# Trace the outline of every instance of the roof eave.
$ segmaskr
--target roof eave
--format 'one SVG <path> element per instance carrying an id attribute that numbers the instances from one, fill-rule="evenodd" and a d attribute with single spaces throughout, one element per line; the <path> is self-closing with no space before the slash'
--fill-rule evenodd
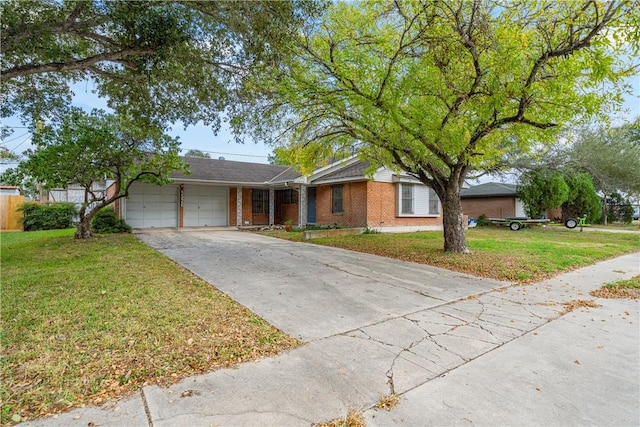
<path id="1" fill-rule="evenodd" d="M 362 176 L 358 176 L 354 177 L 340 178 L 330 179 L 326 180 L 320 179 L 316 181 L 310 181 L 309 185 L 334 184 L 346 182 L 356 182 L 369 181 L 366 177 Z"/>

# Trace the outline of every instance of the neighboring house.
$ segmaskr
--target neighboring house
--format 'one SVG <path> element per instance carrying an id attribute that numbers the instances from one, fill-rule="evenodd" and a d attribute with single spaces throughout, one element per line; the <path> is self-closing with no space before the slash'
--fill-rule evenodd
<path id="1" fill-rule="evenodd" d="M 74 203 L 79 209 L 85 201 L 85 189 L 78 184 L 69 184 L 67 188 L 61 189 L 61 188 L 49 190 L 47 199 L 49 203 L 64 202 Z M 94 182 L 92 186 L 92 191 L 98 195 L 101 195 L 106 189 L 107 185 L 106 181 Z"/>
<path id="2" fill-rule="evenodd" d="M 477 218 L 482 215 L 491 218 L 526 217 L 524 205 L 517 197 L 517 186 L 513 184 L 508 184 L 491 182 L 463 189 L 461 192 L 461 200 L 463 213 L 471 218 Z"/>
<path id="3" fill-rule="evenodd" d="M 406 231 L 442 229 L 442 222 L 440 204 L 435 192 L 409 176 L 395 174 L 384 168 L 377 169 L 370 180 L 364 174 L 368 164 L 352 158 L 320 168 L 308 176 L 302 176 L 291 167 L 202 158 L 188 157 L 183 160 L 190 165 L 191 175 L 173 174 L 173 182 L 162 187 L 149 184 L 135 183 L 131 186 L 129 197 L 116 202 L 116 211 L 133 228 L 212 226 L 249 226 L 283 224 L 287 219 L 300 226 L 308 224 L 370 227 L 383 231 Z"/>

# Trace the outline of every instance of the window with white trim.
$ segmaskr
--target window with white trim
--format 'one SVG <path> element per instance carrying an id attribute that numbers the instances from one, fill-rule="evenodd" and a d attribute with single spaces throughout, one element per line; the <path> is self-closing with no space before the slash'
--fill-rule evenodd
<path id="1" fill-rule="evenodd" d="M 413 185 L 409 184 L 401 184 L 401 214 L 405 215 L 409 215 L 414 214 L 413 203 Z"/>
<path id="2" fill-rule="evenodd" d="M 398 183 L 398 192 L 397 215 L 400 217 L 419 217 L 438 216 L 440 203 L 435 191 L 429 187 L 420 184 L 404 183 Z"/>
<path id="3" fill-rule="evenodd" d="M 428 213 L 431 215 L 438 215 L 440 214 L 439 209 L 439 199 L 436 193 L 432 188 L 428 187 L 429 205 L 429 209 Z"/>

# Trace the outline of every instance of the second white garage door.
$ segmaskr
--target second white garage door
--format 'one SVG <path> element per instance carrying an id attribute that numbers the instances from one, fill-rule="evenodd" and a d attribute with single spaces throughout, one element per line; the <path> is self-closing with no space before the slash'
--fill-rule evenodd
<path id="1" fill-rule="evenodd" d="M 178 227 L 178 188 L 173 185 L 160 186 L 148 184 L 134 183 L 129 191 L 129 198 L 126 202 L 126 221 L 132 228 L 169 227 Z"/>
<path id="2" fill-rule="evenodd" d="M 184 226 L 228 226 L 228 188 L 224 187 L 214 187 L 194 186 L 184 186 Z"/>

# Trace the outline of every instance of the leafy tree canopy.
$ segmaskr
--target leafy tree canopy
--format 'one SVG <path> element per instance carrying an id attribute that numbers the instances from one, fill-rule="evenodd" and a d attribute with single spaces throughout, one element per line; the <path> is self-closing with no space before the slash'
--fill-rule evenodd
<path id="1" fill-rule="evenodd" d="M 17 155 L 13 153 L 5 147 L 0 147 L 0 163 L 1 163 L 5 161 L 13 161 L 18 159 Z"/>
<path id="2" fill-rule="evenodd" d="M 85 191 L 85 201 L 79 212 L 80 221 L 75 238 L 91 237 L 91 219 L 99 209 L 119 199 L 127 196 L 132 183 L 139 181 L 161 184 L 168 183 L 171 172 L 178 170 L 185 172 L 185 167 L 180 158 L 178 141 L 165 135 L 162 128 L 148 121 L 145 126 L 140 126 L 140 120 L 134 120 L 128 117 L 110 115 L 95 109 L 90 115 L 74 108 L 70 113 L 38 129 L 33 138 L 35 149 L 26 151 L 27 158 L 14 170 L 9 170 L 0 178 L 4 181 L 20 183 L 27 177 L 37 180 L 46 188 L 66 188 L 70 183 L 79 184 Z M 110 180 L 114 182 L 111 194 L 95 191 L 94 183 Z"/>
<path id="3" fill-rule="evenodd" d="M 539 218 L 543 216 L 546 210 L 555 209 L 568 200 L 569 196 L 569 187 L 560 173 L 553 171 L 544 173 L 542 172 L 531 172 L 524 175 L 521 179 L 518 189 L 518 197 L 524 204 L 527 215 L 532 218 Z"/>
<path id="4" fill-rule="evenodd" d="M 575 217 L 586 213 L 592 221 L 597 221 L 599 217 L 607 224 L 609 211 L 603 207 L 599 212 L 595 212 L 596 200 L 603 197 L 605 208 L 608 203 L 607 198 L 613 193 L 621 192 L 632 198 L 640 196 L 640 120 L 636 119 L 635 123 L 628 123 L 621 126 L 611 128 L 600 124 L 596 125 L 592 124 L 566 130 L 563 142 L 544 149 L 532 156 L 523 156 L 511 163 L 513 169 L 521 174 L 534 171 L 541 172 L 552 170 L 562 174 L 570 187 L 570 196 L 576 194 L 580 201 L 569 200 L 563 206 L 563 217 Z"/>
<path id="5" fill-rule="evenodd" d="M 593 178 L 596 188 L 604 194 L 619 191 L 632 195 L 640 196 L 640 119 L 636 119 L 636 122 L 613 128 L 602 127 L 592 128 L 585 127 L 577 131 L 573 145 L 568 149 L 568 164 L 575 169 L 589 173 Z"/>
<path id="6" fill-rule="evenodd" d="M 273 154 L 269 156 L 268 160 L 270 164 L 277 165 L 286 166 L 290 166 L 294 165 L 294 160 L 290 156 L 291 153 L 284 147 L 276 147 L 273 152 Z"/>
<path id="7" fill-rule="evenodd" d="M 205 158 L 209 158 L 211 157 L 209 154 L 197 149 L 190 149 L 183 155 L 186 157 L 194 157 Z"/>
<path id="8" fill-rule="evenodd" d="M 405 171 L 434 189 L 442 202 L 446 251 L 467 252 L 459 196 L 462 183 L 470 170 L 488 170 L 501 163 L 508 154 L 528 152 L 532 146 L 552 143 L 562 123 L 605 112 L 621 98 L 621 81 L 633 72 L 632 59 L 637 56 L 640 16 L 630 0 L 599 2 L 589 0 L 562 2 L 528 0 L 507 3 L 483 0 L 382 1 L 334 2 L 322 20 L 311 21 L 291 47 L 293 60 L 276 64 L 266 79 L 255 81 L 255 87 L 269 87 L 279 98 L 258 98 L 231 123 L 238 128 L 246 126 L 266 140 L 277 140 L 287 134 L 292 158 L 306 170 L 312 170 L 320 160 L 348 154 L 355 148 L 363 159 L 371 161 L 372 169 L 382 165 Z"/>
<path id="9" fill-rule="evenodd" d="M 598 222 L 602 213 L 602 208 L 600 198 L 596 192 L 590 175 L 586 173 L 568 173 L 563 177 L 568 187 L 568 193 L 567 200 L 562 205 L 563 219 L 581 217 L 585 214 L 590 222 Z"/>
<path id="10" fill-rule="evenodd" d="M 631 223 L 633 219 L 633 207 L 628 198 L 626 198 L 618 192 L 614 192 L 606 196 L 606 219 L 616 222 Z"/>
<path id="11" fill-rule="evenodd" d="M 292 1 L 148 1 L 50 0 L 36 1 L 8 0 L 0 3 L 1 25 L 1 113 L 3 117 L 18 115 L 28 124 L 58 116 L 71 104 L 70 84 L 87 79 L 93 80 L 97 94 L 108 99 L 108 106 L 120 114 L 131 117 L 150 117 L 161 123 L 180 121 L 187 125 L 200 121 L 217 129 L 220 113 L 238 98 L 245 78 L 252 72 L 258 72 L 264 64 L 279 60 L 283 51 L 281 47 L 295 32 L 298 25 L 306 15 L 316 10 L 314 2 L 299 3 Z"/>

